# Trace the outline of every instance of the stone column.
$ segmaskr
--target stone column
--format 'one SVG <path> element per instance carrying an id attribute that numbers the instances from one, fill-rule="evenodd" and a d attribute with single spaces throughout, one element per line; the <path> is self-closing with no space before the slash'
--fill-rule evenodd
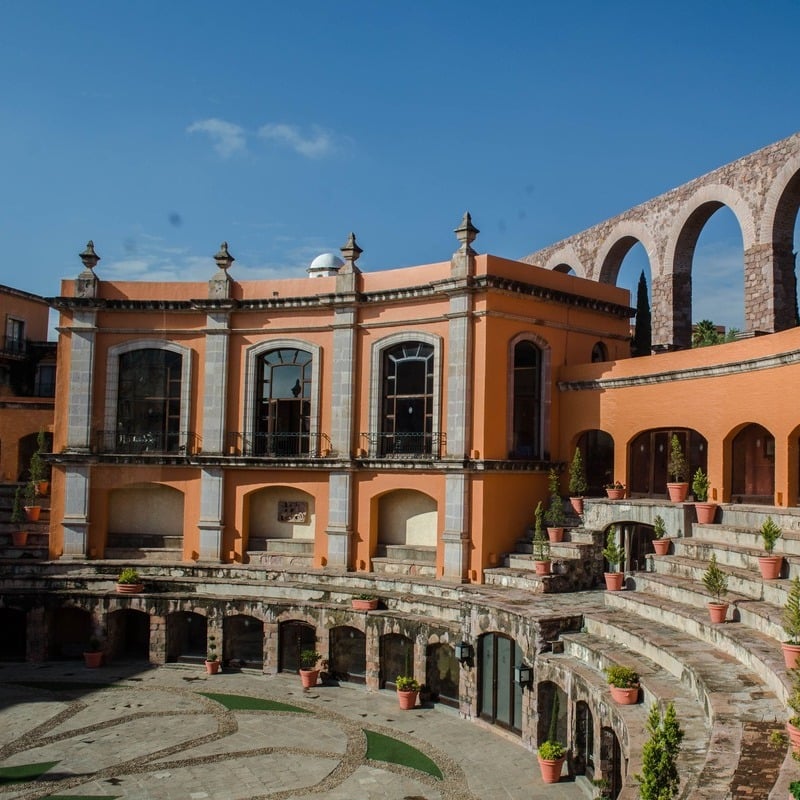
<path id="1" fill-rule="evenodd" d="M 91 438 L 92 399 L 93 377 L 96 331 L 96 311 L 76 311 L 70 331 L 70 365 L 67 413 L 67 449 L 73 451 L 89 451 Z"/>
<path id="2" fill-rule="evenodd" d="M 791 244 L 781 245 L 768 242 L 749 247 L 744 254 L 745 292 L 745 331 L 750 331 L 775 332 L 794 327 L 797 323 L 795 260 Z"/>
<path id="3" fill-rule="evenodd" d="M 445 527 L 442 535 L 443 553 L 443 579 L 462 583 L 467 577 L 470 535 L 469 526 L 469 512 L 470 478 L 464 472 L 445 475 Z"/>
<path id="4" fill-rule="evenodd" d="M 333 351 L 331 355 L 331 447 L 333 454 L 345 458 L 350 456 L 353 444 L 353 417 L 355 370 L 354 371 L 356 311 L 352 308 L 339 308 L 334 311 Z"/>
<path id="5" fill-rule="evenodd" d="M 224 448 L 226 401 L 228 386 L 229 316 L 227 312 L 208 313 L 205 346 L 205 362 L 204 375 L 202 449 L 205 454 L 223 454 Z"/>
<path id="6" fill-rule="evenodd" d="M 62 558 L 68 559 L 73 558 L 84 559 L 87 554 L 90 475 L 90 465 L 67 464 L 64 470 L 65 477 L 64 486 L 64 516 L 62 522 L 64 537 Z"/>
<path id="7" fill-rule="evenodd" d="M 671 273 L 661 277 L 653 278 L 652 291 L 652 346 L 654 351 L 684 349 L 691 347 L 691 294 L 692 290 L 691 275 L 687 273 Z"/>
<path id="8" fill-rule="evenodd" d="M 328 567 L 336 569 L 349 569 L 351 564 L 352 512 L 352 472 L 330 472 L 329 479 L 329 513 L 326 533 L 328 538 Z"/>
<path id="9" fill-rule="evenodd" d="M 198 523 L 199 533 L 199 561 L 221 561 L 221 553 L 223 529 L 222 517 L 223 501 L 224 475 L 222 468 L 216 467 L 210 467 L 201 469 L 200 502 L 200 519 Z"/>

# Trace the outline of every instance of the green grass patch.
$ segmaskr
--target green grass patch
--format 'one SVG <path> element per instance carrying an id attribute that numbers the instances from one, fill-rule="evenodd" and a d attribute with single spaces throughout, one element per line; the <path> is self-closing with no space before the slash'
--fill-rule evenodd
<path id="1" fill-rule="evenodd" d="M 245 696 L 217 693 L 210 693 L 200 692 L 201 695 L 221 704 L 229 710 L 278 711 L 300 713 L 313 713 L 304 709 L 294 706 L 270 700 Z"/>
<path id="2" fill-rule="evenodd" d="M 427 773 L 439 780 L 443 780 L 443 775 L 435 763 L 427 756 L 417 749 L 397 739 L 372 731 L 364 730 L 368 744 L 366 757 L 371 760 L 393 763 Z"/>
<path id="3" fill-rule="evenodd" d="M 44 762 L 7 767 L 0 767 L 0 786 L 4 785 L 29 781 L 37 778 L 59 763 L 59 761 L 53 762 Z"/>

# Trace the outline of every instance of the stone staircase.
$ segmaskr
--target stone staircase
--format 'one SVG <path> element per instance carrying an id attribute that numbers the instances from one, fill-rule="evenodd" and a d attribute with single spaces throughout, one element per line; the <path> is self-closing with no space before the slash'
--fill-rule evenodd
<path id="1" fill-rule="evenodd" d="M 37 522 L 26 522 L 22 527 L 28 534 L 26 544 L 17 546 L 13 541 L 13 533 L 19 530 L 19 526 L 10 522 L 16 488 L 22 484 L 12 483 L 0 484 L 0 560 L 47 560 L 49 552 L 50 496 L 37 498 L 42 507 L 40 518 Z"/>
<path id="2" fill-rule="evenodd" d="M 300 539 L 253 537 L 248 541 L 247 559 L 248 563 L 256 565 L 281 568 L 295 568 L 310 569 L 313 563 L 314 543 L 313 539 Z"/>
<path id="3" fill-rule="evenodd" d="M 161 561 L 181 560 L 183 551 L 183 537 L 179 535 L 169 535 L 145 533 L 109 533 L 105 551 L 105 558 L 112 560 Z"/>
<path id="4" fill-rule="evenodd" d="M 436 547 L 419 545 L 393 545 L 387 544 L 379 546 L 377 556 L 372 558 L 372 570 L 377 573 L 396 575 L 431 577 L 436 577 Z"/>

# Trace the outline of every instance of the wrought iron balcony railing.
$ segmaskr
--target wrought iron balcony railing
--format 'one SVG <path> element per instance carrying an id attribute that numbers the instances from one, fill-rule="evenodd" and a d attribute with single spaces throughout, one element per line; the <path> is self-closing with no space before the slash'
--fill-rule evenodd
<path id="1" fill-rule="evenodd" d="M 160 432 L 147 431 L 134 433 L 122 431 L 97 431 L 94 438 L 93 452 L 100 454 L 131 455 L 147 454 L 190 455 L 198 451 L 199 444 L 199 437 L 193 432 Z"/>
<path id="2" fill-rule="evenodd" d="M 329 436 L 323 433 L 253 433 L 232 432 L 228 434 L 228 453 L 235 456 L 269 458 L 315 458 L 326 457 L 330 452 L 331 446 Z"/>
<path id="3" fill-rule="evenodd" d="M 361 434 L 361 440 L 367 444 L 366 451 L 370 458 L 440 458 L 446 446 L 446 433 L 379 433 L 369 432 Z"/>
<path id="4" fill-rule="evenodd" d="M 20 358 L 25 356 L 29 349 L 29 344 L 27 340 L 5 336 L 0 336 L 0 354 L 7 356 Z"/>

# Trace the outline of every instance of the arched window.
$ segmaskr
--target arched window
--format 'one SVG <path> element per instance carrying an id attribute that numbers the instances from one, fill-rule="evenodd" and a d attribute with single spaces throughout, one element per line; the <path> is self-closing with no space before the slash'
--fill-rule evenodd
<path id="1" fill-rule="evenodd" d="M 278 348 L 266 352 L 259 356 L 257 362 L 257 392 L 255 410 L 253 455 L 260 456 L 268 455 L 275 456 L 296 455 L 308 452 L 309 446 L 312 376 L 312 354 L 298 348 Z"/>
<path id="2" fill-rule="evenodd" d="M 534 459 L 541 457 L 541 429 L 542 421 L 541 406 L 542 384 L 542 352 L 532 341 L 524 340 L 519 342 L 514 346 L 513 365 L 513 396 L 512 423 L 513 429 L 511 458 Z"/>
<path id="3" fill-rule="evenodd" d="M 418 341 L 408 341 L 384 350 L 382 368 L 382 385 L 380 455 L 428 455 L 432 453 L 434 405 L 434 349 L 431 344 Z"/>
<path id="4" fill-rule="evenodd" d="M 592 349 L 591 358 L 592 363 L 604 362 L 608 360 L 608 349 L 604 343 L 597 341 Z"/>
<path id="5" fill-rule="evenodd" d="M 119 366 L 116 415 L 116 445 L 119 452 L 178 452 L 181 442 L 181 402 L 183 363 L 183 356 L 178 352 L 157 348 L 140 348 L 119 354 Z"/>

